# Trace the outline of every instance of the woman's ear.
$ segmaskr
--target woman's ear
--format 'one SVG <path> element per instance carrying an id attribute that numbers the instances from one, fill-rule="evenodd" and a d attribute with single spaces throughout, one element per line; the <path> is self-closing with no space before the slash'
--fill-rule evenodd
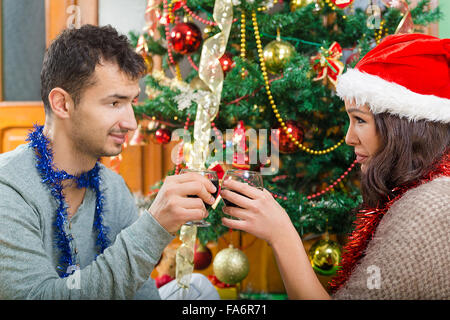
<path id="1" fill-rule="evenodd" d="M 49 100 L 50 106 L 54 115 L 55 116 L 62 119 L 66 119 L 69 117 L 74 106 L 74 102 L 70 95 L 63 89 L 59 87 L 52 89 L 48 96 Z"/>

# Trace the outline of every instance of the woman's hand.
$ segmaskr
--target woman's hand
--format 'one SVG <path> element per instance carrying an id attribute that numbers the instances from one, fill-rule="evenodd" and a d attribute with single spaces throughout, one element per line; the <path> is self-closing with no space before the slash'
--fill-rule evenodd
<path id="1" fill-rule="evenodd" d="M 223 224 L 228 227 L 245 231 L 267 241 L 272 247 L 287 292 L 290 299 L 329 299 L 330 297 L 327 292 L 321 284 L 312 268 L 308 257 L 304 249 L 302 242 L 289 217 L 285 211 L 275 200 L 268 190 L 259 190 L 246 184 L 235 181 L 229 180 L 224 182 L 222 187 L 221 196 L 225 199 L 241 207 L 238 208 L 227 206 L 223 209 L 224 213 L 231 215 L 242 220 L 234 220 L 226 218 L 222 219 Z M 243 194 L 245 196 L 240 195 L 228 190 L 223 190 L 223 188 L 229 189 Z"/>
<path id="2" fill-rule="evenodd" d="M 221 197 L 233 203 L 240 207 L 225 206 L 223 212 L 229 215 L 241 219 L 235 220 L 227 218 L 222 218 L 222 224 L 230 228 L 237 229 L 245 231 L 265 240 L 271 245 L 275 239 L 290 229 L 294 229 L 290 219 L 285 211 L 272 196 L 270 192 L 265 189 L 261 190 L 241 182 L 231 180 L 223 181 Z M 242 196 L 232 191 L 239 192 L 245 196 Z"/>

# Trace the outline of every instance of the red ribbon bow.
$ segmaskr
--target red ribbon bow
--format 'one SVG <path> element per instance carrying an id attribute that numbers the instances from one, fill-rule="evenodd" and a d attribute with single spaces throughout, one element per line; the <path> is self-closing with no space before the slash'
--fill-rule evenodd
<path id="1" fill-rule="evenodd" d="M 337 77 L 343 72 L 344 68 L 344 64 L 340 60 L 343 51 L 340 45 L 336 42 L 334 42 L 329 49 L 322 48 L 320 52 L 316 55 L 311 58 L 313 69 L 317 72 L 317 76 L 312 80 L 316 81 L 328 79 L 333 85 L 336 85 Z"/>

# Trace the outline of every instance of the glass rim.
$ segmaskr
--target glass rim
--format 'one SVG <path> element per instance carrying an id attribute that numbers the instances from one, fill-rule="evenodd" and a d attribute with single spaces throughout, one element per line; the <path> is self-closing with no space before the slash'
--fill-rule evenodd
<path id="1" fill-rule="evenodd" d="M 213 170 L 203 169 L 195 169 L 183 168 L 180 170 L 180 174 L 182 171 L 191 172 L 198 172 L 213 173 L 217 174 L 217 172 Z"/>
<path id="2" fill-rule="evenodd" d="M 225 174 L 230 173 L 240 172 L 244 172 L 248 173 L 252 175 L 261 175 L 261 173 L 256 171 L 249 170 L 237 169 L 230 169 L 225 171 Z"/>

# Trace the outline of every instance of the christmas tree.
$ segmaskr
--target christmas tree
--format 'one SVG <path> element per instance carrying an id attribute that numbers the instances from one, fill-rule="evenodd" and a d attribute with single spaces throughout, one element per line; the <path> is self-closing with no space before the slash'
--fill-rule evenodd
<path id="1" fill-rule="evenodd" d="M 205 167 L 217 169 L 242 168 L 263 172 L 264 187 L 271 192 L 288 214 L 301 236 L 307 233 L 346 233 L 351 230 L 353 217 L 351 213 L 361 202 L 358 184 L 358 169 L 355 163 L 353 149 L 344 143 L 348 120 L 343 103 L 335 94 L 334 88 L 338 75 L 355 65 L 367 52 L 387 35 L 399 32 L 422 32 L 420 28 L 440 18 L 439 8 L 429 9 L 430 1 L 422 0 L 413 8 L 404 0 L 367 3 L 359 7 L 350 0 L 300 0 L 282 1 L 270 0 L 232 0 L 232 19 L 229 25 L 220 25 L 213 15 L 215 6 L 227 0 L 164 0 L 160 3 L 150 0 L 146 13 L 149 28 L 142 34 L 129 34 L 133 43 L 148 63 L 149 73 L 145 78 L 148 98 L 135 106 L 136 117 L 142 122 L 141 135 L 155 135 L 161 143 L 169 142 L 173 130 L 181 130 L 192 138 L 189 142 L 180 140 L 176 170 L 167 174 L 176 174 L 189 163 L 190 150 L 194 147 L 194 130 L 199 102 L 211 91 L 199 75 L 202 51 L 206 41 L 230 28 L 227 41 L 223 44 L 225 52 L 219 59 L 224 74 L 218 111 L 210 122 L 212 135 Z M 220 201 L 207 218 L 212 227 L 198 229 L 198 237 L 202 243 L 216 240 L 229 230 L 221 224 L 223 201 Z M 162 58 L 163 72 L 150 69 L 157 56 Z M 182 75 L 179 66 L 184 63 L 190 69 Z"/>

